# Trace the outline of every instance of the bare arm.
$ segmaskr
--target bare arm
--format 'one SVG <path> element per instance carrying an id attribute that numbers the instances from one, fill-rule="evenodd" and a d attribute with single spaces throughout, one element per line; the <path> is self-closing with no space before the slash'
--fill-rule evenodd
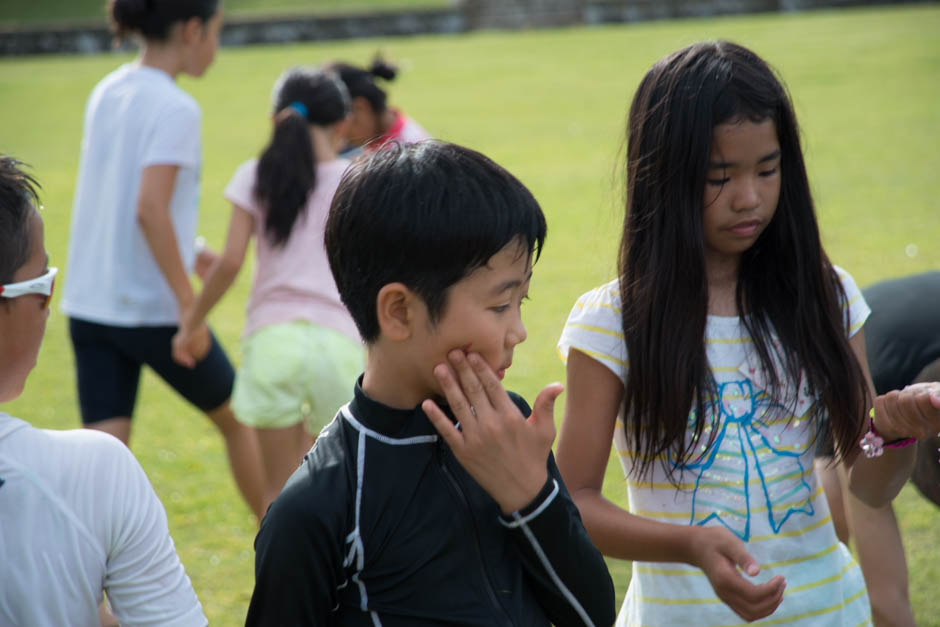
<path id="1" fill-rule="evenodd" d="M 193 301 L 193 291 L 182 260 L 176 236 L 170 216 L 170 202 L 175 186 L 176 176 L 179 169 L 178 165 L 153 165 L 145 167 L 142 173 L 137 206 L 137 219 L 152 254 L 160 270 L 175 295 L 180 313 Z"/>
<path id="2" fill-rule="evenodd" d="M 192 305 L 181 314 L 179 330 L 173 339 L 173 357 L 180 364 L 191 367 L 199 356 L 197 348 L 192 346 L 194 337 L 204 325 L 206 316 L 231 286 L 243 265 L 246 252 L 253 232 L 254 218 L 247 210 L 233 204 L 232 212 L 225 246 L 221 255 L 215 258 L 206 276 L 203 289 Z"/>
<path id="3" fill-rule="evenodd" d="M 748 621 L 772 614 L 782 600 L 785 583 L 780 575 L 759 586 L 752 585 L 738 570 L 738 566 L 750 577 L 759 573 L 759 567 L 744 543 L 723 527 L 705 527 L 667 524 L 630 514 L 604 498 L 601 491 L 616 420 L 622 399 L 622 385 L 619 379 L 601 363 L 572 348 L 568 358 L 566 407 L 556 449 L 557 464 L 591 538 L 603 554 L 622 559 L 663 562 L 684 562 L 702 569 L 719 597 L 733 610 Z"/>
<path id="4" fill-rule="evenodd" d="M 915 459 L 915 448 L 911 446 L 905 448 L 895 449 L 884 449 L 884 454 L 879 457 L 869 458 L 859 454 L 859 448 L 846 457 L 845 464 L 849 472 L 849 488 L 853 495 L 869 507 L 878 508 L 890 502 L 899 492 L 911 473 Z M 875 400 L 876 423 L 881 436 L 887 442 L 914 434 L 898 432 L 895 420 L 891 415 L 900 416 L 904 414 L 903 409 L 899 410 L 895 402 L 888 406 L 887 397 L 898 393 L 894 392 L 876 398 L 868 366 L 863 328 L 848 341 L 861 367 L 871 395 Z M 868 413 L 859 419 L 865 421 L 867 431 Z"/>

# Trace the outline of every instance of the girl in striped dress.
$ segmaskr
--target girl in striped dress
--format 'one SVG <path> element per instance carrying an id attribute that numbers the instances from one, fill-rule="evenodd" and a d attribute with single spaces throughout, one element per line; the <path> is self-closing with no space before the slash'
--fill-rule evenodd
<path id="1" fill-rule="evenodd" d="M 618 279 L 584 294 L 573 307 L 558 346 L 568 368 L 566 409 L 557 447 L 558 464 L 594 543 L 608 556 L 635 561 L 618 626 L 730 625 L 772 616 L 768 625 L 869 625 L 870 608 L 861 571 L 835 533 L 813 463 L 817 443 L 830 438 L 849 473 L 853 493 L 871 506 L 889 502 L 899 491 L 912 467 L 910 439 L 940 429 L 940 383 L 875 397 L 866 362 L 863 326 L 869 310 L 851 276 L 831 263 L 822 248 L 792 105 L 785 89 L 768 65 L 751 51 L 726 41 L 694 44 L 663 58 L 646 74 L 635 95 L 628 120 L 627 197 Z M 629 512 L 604 499 L 601 489 L 612 440 L 627 478 Z M 866 455 L 858 455 L 865 432 Z"/>

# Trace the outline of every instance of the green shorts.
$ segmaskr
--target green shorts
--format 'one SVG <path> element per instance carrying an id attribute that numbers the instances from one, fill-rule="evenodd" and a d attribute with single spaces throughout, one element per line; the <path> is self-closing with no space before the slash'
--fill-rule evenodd
<path id="1" fill-rule="evenodd" d="M 304 421 L 308 430 L 315 435 L 332 420 L 337 410 L 353 397 L 354 382 L 364 368 L 364 350 L 361 344 L 332 329 L 307 322 L 297 321 L 262 327 L 243 341 L 243 362 L 236 375 L 232 400 L 233 411 L 240 422 L 256 428 L 285 428 Z"/>

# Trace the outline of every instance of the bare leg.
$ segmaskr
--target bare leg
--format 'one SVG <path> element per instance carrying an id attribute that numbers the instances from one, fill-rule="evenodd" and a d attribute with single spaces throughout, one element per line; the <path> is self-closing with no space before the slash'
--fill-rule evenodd
<path id="1" fill-rule="evenodd" d="M 129 417 L 115 417 L 85 425 L 86 428 L 98 430 L 108 433 L 121 440 L 125 445 L 129 444 L 130 433 L 131 429 L 131 421 Z"/>
<path id="2" fill-rule="evenodd" d="M 253 429 L 238 422 L 235 418 L 227 400 L 222 406 L 206 414 L 219 429 L 224 438 L 230 465 L 236 484 L 249 507 L 260 522 L 265 510 L 261 507 L 264 500 L 264 479 L 261 462 L 260 450 L 255 432 Z"/>
<path id="3" fill-rule="evenodd" d="M 267 508 L 280 492 L 284 484 L 297 468 L 304 456 L 312 445 L 315 437 L 309 434 L 304 427 L 303 422 L 292 426 L 283 428 L 257 429 L 257 435 L 261 450 L 261 455 L 264 468 L 265 484 L 264 502 L 262 511 L 266 512 Z"/>
<path id="4" fill-rule="evenodd" d="M 878 508 L 870 508 L 849 492 L 844 468 L 839 466 L 839 475 L 845 488 L 844 497 L 850 532 L 855 538 L 855 549 L 866 583 L 872 608 L 873 622 L 876 627 L 915 627 L 914 620 L 909 598 L 907 565 L 899 528 L 891 504 Z"/>

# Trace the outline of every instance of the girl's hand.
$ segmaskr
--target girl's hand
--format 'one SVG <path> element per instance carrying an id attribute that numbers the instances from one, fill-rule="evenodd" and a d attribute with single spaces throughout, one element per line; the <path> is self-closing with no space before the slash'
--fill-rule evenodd
<path id="1" fill-rule="evenodd" d="M 477 354 L 465 355 L 461 350 L 453 350 L 447 355 L 453 370 L 445 364 L 438 364 L 433 370 L 460 425 L 459 430 L 432 400 L 424 400 L 422 408 L 463 467 L 497 503 L 505 515 L 517 511 L 533 501 L 548 479 L 547 460 L 555 434 L 553 415 L 554 401 L 564 388 L 560 383 L 550 384 L 536 398 L 531 416 L 526 420 L 510 398 L 489 365 Z"/>
<path id="2" fill-rule="evenodd" d="M 694 527 L 691 564 L 703 570 L 718 597 L 743 619 L 749 622 L 770 616 L 782 602 L 786 582 L 781 574 L 762 584 L 756 585 L 748 581 L 741 573 L 753 577 L 760 573 L 760 567 L 747 550 L 746 544 L 724 527 Z"/>
<path id="3" fill-rule="evenodd" d="M 195 329 L 190 329 L 185 325 L 181 325 L 171 341 L 171 352 L 173 360 L 186 368 L 194 368 L 196 364 L 205 357 L 211 347 L 211 337 L 207 326 L 204 322 Z"/>
<path id="4" fill-rule="evenodd" d="M 900 391 L 896 390 L 874 398 L 874 423 L 879 434 L 886 442 L 902 438 L 912 437 L 920 439 L 936 436 L 940 431 L 940 382 L 929 382 L 910 385 Z"/>

